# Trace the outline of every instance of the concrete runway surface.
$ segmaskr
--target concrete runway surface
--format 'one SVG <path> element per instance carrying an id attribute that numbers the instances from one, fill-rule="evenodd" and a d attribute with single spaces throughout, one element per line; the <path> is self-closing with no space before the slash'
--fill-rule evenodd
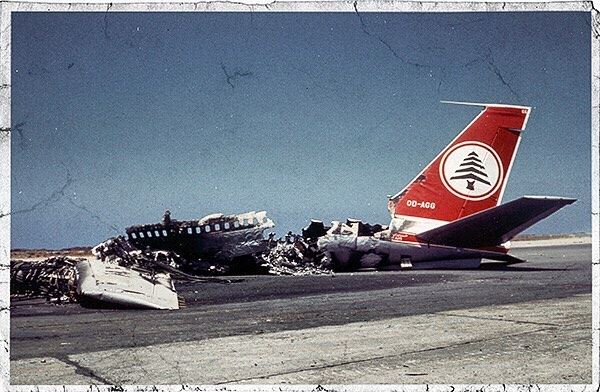
<path id="1" fill-rule="evenodd" d="M 366 272 L 304 277 L 276 276 L 246 276 L 241 283 L 217 284 L 181 283 L 177 289 L 186 298 L 187 308 L 175 311 L 85 309 L 75 304 L 59 306 L 45 304 L 41 301 L 23 301 L 14 303 L 11 310 L 11 384 L 336 384 L 511 383 L 524 384 L 547 383 L 592 383 L 591 297 L 591 248 L 590 244 L 516 249 L 511 254 L 527 259 L 527 263 L 510 266 L 489 266 L 478 270 Z"/>

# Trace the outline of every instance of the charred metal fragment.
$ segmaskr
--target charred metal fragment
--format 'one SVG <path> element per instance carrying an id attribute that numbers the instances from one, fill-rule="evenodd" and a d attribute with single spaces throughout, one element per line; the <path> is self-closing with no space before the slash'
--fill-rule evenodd
<path id="1" fill-rule="evenodd" d="M 326 227 L 322 221 L 318 220 L 311 220 L 310 224 L 306 227 L 302 229 L 302 235 L 305 240 L 314 240 L 326 234 L 330 227 Z"/>

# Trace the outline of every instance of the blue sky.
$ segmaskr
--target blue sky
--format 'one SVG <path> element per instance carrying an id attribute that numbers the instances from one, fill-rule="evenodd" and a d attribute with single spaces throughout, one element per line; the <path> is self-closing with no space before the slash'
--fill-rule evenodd
<path id="1" fill-rule="evenodd" d="M 523 13 L 94 13 L 13 13 L 12 66 L 12 247 L 51 248 L 95 244 L 133 224 L 159 221 L 165 209 L 170 209 L 174 219 L 196 219 L 213 212 L 232 213 L 265 209 L 276 222 L 276 232 L 298 231 L 312 218 L 328 221 L 353 217 L 372 223 L 389 223 L 385 196 L 396 193 L 478 113 L 478 108 L 444 105 L 439 100 L 522 104 L 534 107 L 503 200 L 509 201 L 525 194 L 576 197 L 579 201 L 530 229 L 529 233 L 590 232 L 590 19 L 587 13 Z"/>

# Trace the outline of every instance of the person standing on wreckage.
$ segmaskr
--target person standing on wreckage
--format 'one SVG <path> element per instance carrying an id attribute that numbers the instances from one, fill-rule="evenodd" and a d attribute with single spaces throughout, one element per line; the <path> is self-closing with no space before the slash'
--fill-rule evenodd
<path id="1" fill-rule="evenodd" d="M 167 209 L 164 214 L 163 217 L 162 221 L 163 225 L 167 226 L 170 225 L 171 221 L 170 214 L 171 214 L 169 209 Z"/>

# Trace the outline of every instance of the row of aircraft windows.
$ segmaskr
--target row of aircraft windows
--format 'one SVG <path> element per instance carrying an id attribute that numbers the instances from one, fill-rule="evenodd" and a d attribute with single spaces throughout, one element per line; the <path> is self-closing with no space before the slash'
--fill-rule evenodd
<path id="1" fill-rule="evenodd" d="M 140 238 L 145 238 L 146 235 L 149 238 L 156 237 L 160 237 L 162 232 L 162 236 L 167 237 L 169 233 L 165 230 L 160 231 L 158 230 L 154 230 L 154 232 L 150 231 L 147 231 L 146 234 L 143 232 L 134 233 L 130 233 L 131 238 L 135 239 L 139 237 Z"/>
<path id="2" fill-rule="evenodd" d="M 255 217 L 252 219 L 243 219 L 241 223 L 237 220 L 233 222 L 233 225 L 230 224 L 230 222 L 223 222 L 223 230 L 229 230 L 232 226 L 237 229 L 241 226 L 248 226 L 250 223 L 255 225 L 259 223 L 257 218 Z M 221 226 L 218 222 L 211 227 L 211 225 L 206 225 L 201 227 L 199 226 L 195 227 L 195 232 L 199 234 L 203 231 L 207 233 L 211 232 L 211 230 L 217 231 L 221 230 Z M 188 234 L 193 234 L 194 228 L 188 226 L 187 231 Z M 267 219 L 265 217 L 262 221 L 266 223 Z"/>
<path id="3" fill-rule="evenodd" d="M 165 230 L 159 231 L 158 229 L 153 231 L 142 232 L 134 233 L 130 233 L 131 238 L 135 239 L 149 237 L 147 238 L 157 237 L 157 238 L 161 236 L 161 232 L 163 237 L 167 237 L 169 233 Z M 199 234 L 203 231 L 207 233 L 211 232 L 211 230 L 218 231 L 221 230 L 221 226 L 219 223 L 215 223 L 211 229 L 211 225 L 199 226 L 195 226 L 195 232 Z M 255 216 L 253 219 L 244 219 L 241 223 L 238 221 L 233 221 L 233 228 L 239 228 L 241 224 L 241 226 L 247 226 L 250 224 L 258 224 L 258 220 Z M 232 227 L 229 222 L 223 222 L 223 230 L 228 230 Z M 187 231 L 188 234 L 193 234 L 194 228 L 188 226 Z M 264 223 L 266 223 L 267 219 L 266 216 L 263 220 Z"/>

